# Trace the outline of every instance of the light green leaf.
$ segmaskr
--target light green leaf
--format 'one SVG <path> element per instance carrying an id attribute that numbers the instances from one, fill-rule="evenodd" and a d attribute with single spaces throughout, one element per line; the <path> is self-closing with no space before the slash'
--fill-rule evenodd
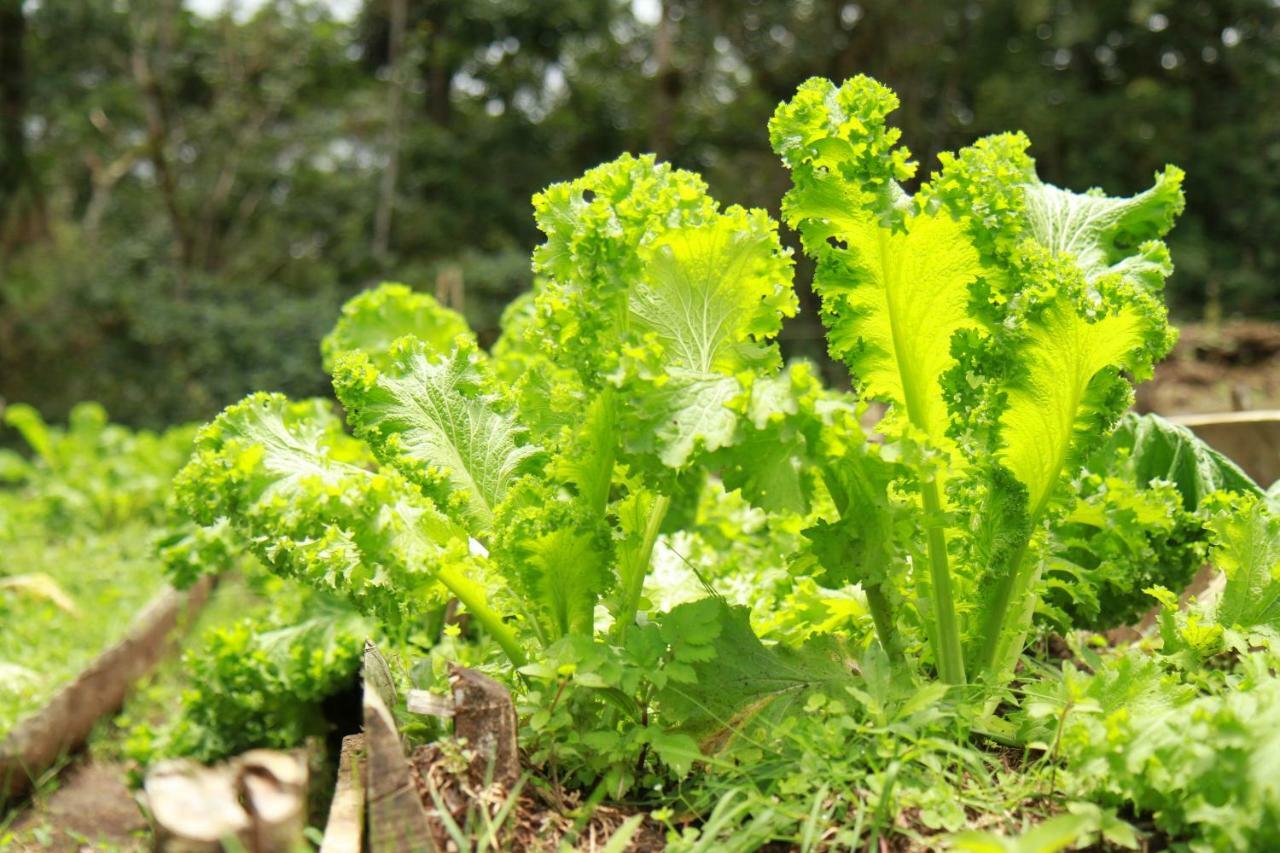
<path id="1" fill-rule="evenodd" d="M 721 212 L 699 177 L 644 158 L 624 156 L 566 184 L 556 184 L 534 199 L 538 220 L 547 240 L 535 253 L 535 269 L 546 276 L 536 284 L 534 311 L 523 319 L 559 368 L 574 370 L 591 394 L 611 385 L 630 401 L 615 422 L 623 449 L 637 462 L 655 461 L 668 468 L 684 468 L 699 452 L 712 451 L 733 441 L 741 413 L 731 405 L 744 395 L 752 377 L 775 369 L 780 360 L 772 339 L 798 306 L 791 285 L 791 254 L 781 246 L 775 224 L 764 211 L 732 207 Z"/>
<path id="2" fill-rule="evenodd" d="M 999 458 L 1026 488 L 1033 520 L 1041 515 L 1068 463 L 1078 462 L 1082 450 L 1095 444 L 1130 397 L 1129 385 L 1117 376 L 1124 369 L 1143 376 L 1166 346 L 1169 336 L 1163 307 L 1143 294 L 1130 292 L 1105 303 L 1082 304 L 1086 298 L 1067 285 L 1030 313 L 1019 355 L 1025 369 L 1007 389 L 1008 404 L 1000 418 L 1003 443 Z"/>
<path id="3" fill-rule="evenodd" d="M 340 424 L 322 401 L 292 403 L 280 395 L 256 394 L 230 407 L 201 432 L 194 457 L 175 479 L 175 490 L 183 508 L 197 522 L 209 526 L 226 516 L 247 547 L 274 571 L 348 598 L 361 610 L 394 623 L 432 601 L 447 597 L 441 582 L 473 589 L 466 576 L 478 572 L 465 535 L 396 471 L 373 471 L 333 459 L 331 449 Z"/>
<path id="4" fill-rule="evenodd" d="M 414 291 L 405 284 L 383 283 L 352 298 L 343 306 L 340 320 L 322 342 L 322 354 L 326 371 L 333 372 L 340 354 L 355 350 L 366 353 L 374 364 L 383 367 L 388 363 L 393 342 L 405 336 L 412 336 L 422 341 L 427 352 L 445 354 L 451 350 L 457 337 L 462 336 L 474 343 L 474 335 L 462 314 L 440 305 L 431 295 Z"/>
<path id="5" fill-rule="evenodd" d="M 824 250 L 813 284 L 823 300 L 822 312 L 832 354 L 845 360 L 866 397 L 890 403 L 937 446 L 945 447 L 949 419 L 941 379 L 956 363 L 951 353 L 951 337 L 959 331 L 978 328 L 978 321 L 969 311 L 970 287 L 984 271 L 979 256 L 961 226 L 948 213 L 922 214 L 906 219 L 903 231 L 893 231 L 868 218 L 819 221 L 809 218 L 816 213 L 793 205 L 789 212 L 802 231 L 821 232 L 843 246 Z"/>
<path id="6" fill-rule="evenodd" d="M 780 329 L 783 317 L 796 313 L 796 298 L 790 287 L 790 262 L 788 253 L 779 249 L 776 226 L 763 210 L 748 211 L 735 207 L 701 225 L 670 230 L 643 250 L 644 271 L 630 298 L 629 306 L 635 330 L 642 335 L 650 331 L 663 343 L 665 364 L 695 373 L 731 375 L 759 358 L 750 345 L 755 341 L 774 336 Z"/>
<path id="7" fill-rule="evenodd" d="M 1053 253 L 1071 255 L 1091 283 L 1103 275 L 1117 273 L 1139 286 L 1157 291 L 1172 269 L 1167 251 L 1162 244 L 1154 243 L 1169 231 L 1185 204 L 1181 187 L 1183 172 L 1173 165 L 1155 176 L 1155 184 L 1151 189 L 1128 198 L 1110 198 L 1097 190 L 1079 194 L 1036 181 L 1026 184 L 1025 211 L 1031 233 L 1039 243 Z"/>
<path id="8" fill-rule="evenodd" d="M 1280 628 L 1280 517 L 1272 513 L 1266 501 L 1258 498 L 1250 497 L 1228 501 L 1224 508 L 1214 513 L 1208 523 L 1215 536 L 1210 561 L 1226 575 L 1226 582 L 1216 613 L 1217 621 L 1225 627 L 1249 628 L 1266 625 Z"/>
<path id="9" fill-rule="evenodd" d="M 340 358 L 333 383 L 357 434 L 368 440 L 380 460 L 399 469 L 452 514 L 469 525 L 475 534 L 485 533 L 491 526 L 494 507 L 500 502 L 524 463 L 539 452 L 539 447 L 522 444 L 523 432 L 512 416 L 501 411 L 493 385 L 481 363 L 482 355 L 471 345 L 463 342 L 448 356 L 437 356 L 421 341 L 407 337 L 395 345 L 384 368 L 379 370 L 365 354 L 355 351 Z"/>

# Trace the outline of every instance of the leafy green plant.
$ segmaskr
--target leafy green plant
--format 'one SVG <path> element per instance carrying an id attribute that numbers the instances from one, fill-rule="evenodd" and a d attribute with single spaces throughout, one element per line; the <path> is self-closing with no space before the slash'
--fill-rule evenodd
<path id="1" fill-rule="evenodd" d="M 419 632 L 449 599 L 458 601 L 481 636 L 476 653 L 517 687 L 531 759 L 549 775 L 614 796 L 679 784 L 701 759 L 710 775 L 765 756 L 759 733 L 797 733 L 799 747 L 718 792 L 725 797 L 804 794 L 805 811 L 780 814 L 776 826 L 813 826 L 808 814 L 857 808 L 804 785 L 785 761 L 800 759 L 879 796 L 871 837 L 887 824 L 901 773 L 932 831 L 959 828 L 964 811 L 926 795 L 925 770 L 950 779 L 995 771 L 962 742 L 972 734 L 1024 746 L 1048 723 L 1093 713 L 1069 673 L 1050 678 L 1043 660 L 1021 675 L 1069 692 L 1065 702 L 1040 701 L 1038 717 L 1011 683 L 1038 611 L 1066 630 L 1122 624 L 1152 603 L 1144 589 L 1181 585 L 1209 553 L 1228 575 L 1217 640 L 1268 622 L 1274 602 L 1239 593 L 1266 584 L 1231 525 L 1274 523 L 1249 478 L 1187 434 L 1156 419 L 1124 418 L 1133 389 L 1174 342 L 1160 295 L 1172 265 L 1162 240 L 1182 207 L 1181 171 L 1168 166 L 1149 190 L 1128 199 L 1065 191 L 1039 181 L 1022 134 L 1000 134 L 939 157 L 940 167 L 909 195 L 915 165 L 887 121 L 898 99 L 881 84 L 862 76 L 840 85 L 812 79 L 774 113 L 769 137 L 793 177 L 781 211 L 812 258 L 830 350 L 850 368 L 855 393 L 826 389 L 806 364 L 783 365 L 775 337 L 796 308 L 790 256 L 765 212 L 717 205 L 696 175 L 627 155 L 534 197 L 535 216 L 546 240 L 534 251 L 535 287 L 504 314 L 502 336 L 488 353 L 456 313 L 401 285 L 385 285 L 350 302 L 323 349 L 350 434 L 327 402 L 257 393 L 230 407 L 198 434 L 196 454 L 175 480 L 178 503 L 200 529 L 174 547 L 198 571 L 201 542 L 248 548 L 271 570 L 347 600 L 393 637 Z M 1110 816 L 1092 812 L 1053 830 L 1124 835 Z M 838 768 L 822 762 L 844 736 L 875 757 Z M 672 559 L 684 566 L 679 597 L 654 588 Z M 1064 739 L 1049 739 L 1044 769 L 1051 789 Z M 1168 616 L 1172 638 L 1196 627 Z M 1046 777 L 1028 771 L 1025 800 Z M 744 579 L 757 600 L 734 597 Z M 720 817 L 742 811 L 726 798 Z"/>
<path id="2" fill-rule="evenodd" d="M 823 542 L 827 567 L 864 583 L 883 647 L 893 652 L 904 605 L 917 611 L 942 679 L 961 684 L 967 676 L 998 683 L 1011 670 L 1033 611 L 1043 567 L 1046 532 L 1074 502 L 1069 485 L 1080 465 L 1107 434 L 1132 398 L 1128 376 L 1144 379 L 1174 340 L 1158 295 L 1171 266 L 1161 239 L 1182 207 L 1181 172 L 1172 166 L 1157 176 L 1155 187 L 1130 199 L 1071 193 L 1039 181 L 1021 134 L 990 136 L 954 154 L 942 153 L 939 167 L 912 197 L 900 186 L 917 168 L 885 119 L 898 103 L 891 91 L 866 77 L 841 85 L 813 79 L 777 111 L 770 126 L 772 144 L 792 173 L 793 187 L 783 202 L 783 216 L 800 231 L 806 252 L 818 261 L 814 280 L 832 353 L 848 364 L 862 396 L 889 404 L 877 428 L 897 457 L 889 463 L 882 449 L 838 462 L 825 453 L 815 461 L 832 469 L 827 479 L 856 476 L 891 503 L 875 511 L 880 558 L 867 559 L 868 500 L 852 500 L 840 523 L 843 548 Z M 923 537 L 888 536 L 885 519 L 903 511 Z"/>
<path id="3" fill-rule="evenodd" d="M 105 409 L 94 402 L 75 405 L 64 428 L 46 423 L 37 410 L 25 404 L 13 404 L 3 409 L 4 423 L 18 432 L 29 448 L 30 456 L 0 448 L 0 502 L 4 507 L 5 520 L 10 526 L 25 523 L 66 531 L 74 527 L 103 530 L 130 520 L 161 521 L 171 479 L 189 454 L 195 426 L 178 426 L 161 433 L 142 430 L 134 431 L 109 421 Z"/>
<path id="4" fill-rule="evenodd" d="M 271 599 L 241 618 L 208 628 L 184 653 L 182 669 L 187 682 L 173 717 L 155 725 L 141 720 L 129 728 L 123 752 L 144 767 L 160 759 L 181 756 L 211 763 L 254 747 L 285 748 L 300 745 L 306 737 L 327 734 L 329 726 L 320 707 L 326 698 L 355 684 L 368 625 L 352 611 L 304 588 L 293 588 L 275 579 L 266 587 Z"/>

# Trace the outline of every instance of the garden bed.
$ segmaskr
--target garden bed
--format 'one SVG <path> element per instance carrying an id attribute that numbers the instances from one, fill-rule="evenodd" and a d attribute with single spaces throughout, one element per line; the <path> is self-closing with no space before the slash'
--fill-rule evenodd
<path id="1" fill-rule="evenodd" d="M 59 689 L 42 707 L 19 722 L 0 745 L 0 800 L 22 793 L 59 759 L 83 743 L 99 720 L 120 707 L 131 685 L 156 665 L 170 649 L 174 630 L 188 621 L 203 605 L 213 584 L 213 578 L 205 578 L 186 593 L 166 588 L 138 613 L 123 636 L 99 654 L 74 678 Z"/>

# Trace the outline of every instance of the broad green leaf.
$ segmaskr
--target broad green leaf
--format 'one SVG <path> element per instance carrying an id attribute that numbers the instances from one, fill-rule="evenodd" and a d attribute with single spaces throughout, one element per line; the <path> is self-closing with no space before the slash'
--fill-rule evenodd
<path id="1" fill-rule="evenodd" d="M 381 370 L 362 352 L 349 353 L 340 358 L 333 383 L 357 434 L 369 441 L 379 459 L 401 471 L 441 505 L 480 534 L 490 529 L 494 507 L 500 502 L 524 463 L 538 452 L 538 447 L 523 444 L 523 431 L 512 416 L 501 410 L 494 386 L 482 364 L 482 355 L 472 345 L 462 342 L 449 354 L 441 357 L 417 339 L 404 338 L 393 347 L 386 365 Z"/>
<path id="2" fill-rule="evenodd" d="M 810 458 L 807 431 L 819 426 L 818 407 L 828 401 L 810 363 L 797 362 L 778 375 L 756 381 L 752 386 L 746 419 L 739 424 L 740 431 L 731 446 L 716 455 L 713 461 L 727 490 L 739 489 L 752 504 L 770 512 L 808 513 L 816 472 Z"/>
<path id="3" fill-rule="evenodd" d="M 1155 183 L 1150 189 L 1131 197 L 1119 198 L 1109 197 L 1097 190 L 1079 194 L 1036 181 L 1026 185 L 1026 216 L 1030 231 L 1038 242 L 1053 253 L 1070 255 L 1091 283 L 1103 275 L 1117 273 L 1136 284 L 1158 292 L 1172 269 L 1167 250 L 1158 240 L 1168 232 L 1186 204 L 1181 188 L 1183 173 L 1178 167 L 1169 166 L 1155 176 Z"/>
<path id="4" fill-rule="evenodd" d="M 696 622 L 706 627 L 714 654 L 692 664 L 698 680 L 691 684 L 672 684 L 660 695 L 661 707 L 668 725 L 678 724 L 681 730 L 700 740 L 704 750 L 721 748 L 763 714 L 780 715 L 791 709 L 801 709 L 811 693 L 848 680 L 850 675 L 840 650 L 830 638 L 816 638 L 797 651 L 781 646 L 765 647 L 751 630 L 747 608 L 731 607 L 715 597 L 676 607 L 667 618 Z"/>
<path id="5" fill-rule="evenodd" d="M 427 352 L 445 354 L 452 349 L 456 338 L 460 335 L 474 343 L 474 335 L 463 315 L 441 305 L 430 295 L 414 291 L 405 284 L 384 283 L 352 298 L 343 306 L 340 320 L 322 342 L 322 352 L 325 369 L 332 373 L 342 352 L 357 350 L 366 353 L 374 364 L 383 367 L 389 361 L 393 342 L 405 336 L 412 336 L 422 341 Z"/>
<path id="6" fill-rule="evenodd" d="M 596 540 L 589 535 L 572 529 L 564 528 L 550 531 L 527 545 L 529 568 L 537 579 L 528 591 L 531 596 L 542 603 L 556 630 L 555 637 L 573 633 L 590 637 L 593 632 L 595 603 L 603 585 L 605 554 Z"/>
<path id="7" fill-rule="evenodd" d="M 813 284 L 820 296 L 831 355 L 846 361 L 865 397 L 887 402 L 936 444 L 944 444 L 948 415 L 940 381 L 955 363 L 950 351 L 953 334 L 979 325 L 968 309 L 971 285 L 984 273 L 980 258 L 965 230 L 945 209 L 911 214 L 897 182 L 914 173 L 907 149 L 895 147 L 900 133 L 884 123 L 899 102 L 891 90 L 861 75 L 838 87 L 820 78 L 805 82 L 792 100 L 779 106 L 770 123 L 770 142 L 792 172 L 793 187 L 783 200 L 784 219 L 801 232 L 806 252 L 819 260 Z"/>
<path id="8" fill-rule="evenodd" d="M 779 247 L 776 226 L 763 211 L 733 207 L 702 225 L 669 230 L 642 251 L 644 262 L 642 277 L 635 285 L 628 303 L 635 332 L 654 334 L 664 347 L 664 364 L 702 374 L 732 375 L 759 360 L 752 343 L 777 335 L 784 317 L 796 313 L 796 298 L 790 286 L 790 259 Z"/>
<path id="9" fill-rule="evenodd" d="M 546 353 L 560 368 L 575 370 L 587 390 L 615 386 L 630 405 L 619 410 L 616 425 L 622 445 L 633 461 L 653 460 L 668 468 L 684 468 L 700 452 L 715 450 L 733 441 L 741 414 L 733 406 L 755 376 L 773 371 L 780 361 L 773 338 L 798 305 L 791 287 L 791 254 L 780 245 L 775 223 L 762 211 L 732 207 L 721 212 L 698 177 L 643 158 L 623 157 L 592 170 L 575 182 L 555 185 L 534 199 L 539 225 L 548 239 L 535 253 L 535 268 L 546 277 L 537 283 L 532 323 Z"/>
<path id="10" fill-rule="evenodd" d="M 1194 511 L 1208 494 L 1221 490 L 1260 495 L 1261 490 L 1235 463 L 1203 442 L 1187 428 L 1170 422 L 1155 414 L 1130 414 L 1123 417 L 1109 440 L 1087 462 L 1088 469 L 1100 473 L 1116 473 L 1144 488 L 1155 479 L 1172 482 L 1180 494 L 1185 509 Z"/>
<path id="11" fill-rule="evenodd" d="M 801 85 L 792 99 L 779 105 L 770 121 L 769 132 L 772 147 L 795 176 L 804 175 L 805 181 L 797 180 L 794 198 L 818 216 L 845 217 L 852 211 L 873 209 L 889 218 L 890 210 L 903 199 L 898 182 L 913 176 L 916 166 L 906 148 L 896 145 L 902 132 L 887 125 L 885 118 L 899 106 L 897 96 L 883 84 L 861 74 L 838 87 L 826 79 L 812 78 Z M 833 180 L 809 182 L 807 177 L 829 174 Z M 784 216 L 791 221 L 785 209 L 789 201 L 784 199 Z"/>
<path id="12" fill-rule="evenodd" d="M 273 570 L 350 599 L 359 609 L 395 623 L 433 601 L 444 600 L 443 577 L 452 581 L 477 572 L 465 534 L 422 497 L 419 491 L 395 471 L 374 471 L 333 459 L 330 449 L 341 425 L 322 401 L 292 403 L 280 395 L 256 394 L 230 407 L 200 433 L 195 455 L 174 481 L 178 498 L 189 516 L 206 526 L 226 516 L 251 551 Z"/>
<path id="13" fill-rule="evenodd" d="M 534 252 L 534 270 L 542 275 L 535 292 L 537 334 L 548 353 L 557 363 L 577 372 L 589 388 L 605 384 L 617 366 L 620 338 L 625 330 L 633 287 L 644 280 L 647 260 L 641 250 L 672 229 L 702 225 L 716 215 L 716 204 L 706 193 L 706 185 L 698 175 L 657 163 L 651 155 L 639 158 L 626 155 L 595 168 L 574 181 L 554 184 L 534 197 L 535 218 L 546 239 Z"/>
<path id="14" fill-rule="evenodd" d="M 1210 561 L 1226 575 L 1226 581 L 1216 614 L 1217 621 L 1225 627 L 1251 628 L 1265 625 L 1280 628 L 1280 517 L 1273 513 L 1265 500 L 1253 496 L 1226 501 L 1224 506 L 1212 515 L 1209 524 L 1215 537 Z"/>
<path id="15" fill-rule="evenodd" d="M 1112 306 L 1085 305 L 1066 287 L 1030 314 L 1019 354 L 1024 371 L 1007 388 L 1007 406 L 1000 418 L 1003 443 L 1000 458 L 1027 490 L 1032 519 L 1040 517 L 1063 472 L 1079 461 L 1082 448 L 1094 444 L 1111 426 L 1110 421 L 1129 399 L 1129 385 L 1117 376 L 1122 369 L 1143 375 L 1166 343 L 1168 333 L 1162 306 L 1133 292 L 1128 299 L 1115 299 Z"/>

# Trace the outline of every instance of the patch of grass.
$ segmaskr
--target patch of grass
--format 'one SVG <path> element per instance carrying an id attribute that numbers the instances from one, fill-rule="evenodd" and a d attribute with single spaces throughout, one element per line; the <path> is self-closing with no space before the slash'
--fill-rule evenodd
<path id="1" fill-rule="evenodd" d="M 164 585 L 163 570 L 152 552 L 152 526 L 134 521 L 107 532 L 78 532 L 60 537 L 36 530 L 29 535 L 18 534 L 3 543 L 6 576 L 40 576 L 60 594 L 48 595 L 17 584 L 0 588 L 0 663 L 8 676 L 0 679 L 0 734 L 6 733 L 25 716 L 35 711 L 104 649 L 123 635 L 138 612 Z"/>

